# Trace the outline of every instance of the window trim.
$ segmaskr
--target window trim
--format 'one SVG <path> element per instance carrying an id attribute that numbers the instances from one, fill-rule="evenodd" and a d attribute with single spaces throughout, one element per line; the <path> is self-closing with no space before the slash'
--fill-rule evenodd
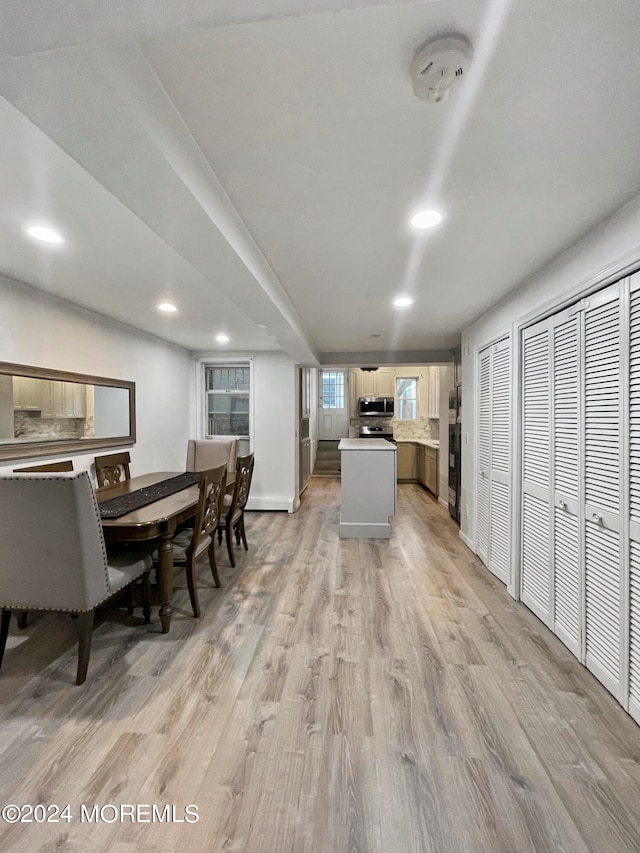
<path id="1" fill-rule="evenodd" d="M 343 412 L 347 407 L 347 382 L 346 371 L 341 369 L 329 370 L 322 369 L 320 378 L 318 400 L 319 398 L 319 408 L 331 412 Z M 342 377 L 342 383 L 329 383 L 336 389 L 340 384 L 342 391 L 342 406 L 330 406 L 325 408 L 323 404 L 324 398 L 324 383 L 323 379 L 325 373 L 337 376 L 339 373 Z M 333 394 L 333 400 L 337 399 L 337 395 Z"/>
<path id="2" fill-rule="evenodd" d="M 404 421 L 417 421 L 419 416 L 419 406 L 420 400 L 419 395 L 420 381 L 420 377 L 416 375 L 409 375 L 405 376 L 396 376 L 395 381 L 395 391 L 396 403 L 395 416 L 397 420 Z M 408 380 L 415 381 L 415 397 L 407 398 L 401 398 L 398 392 L 398 382 Z M 415 413 L 414 417 L 401 417 L 400 412 L 401 412 L 400 399 L 407 401 L 413 400 L 415 403 Z"/>
<path id="3" fill-rule="evenodd" d="M 249 404 L 249 436 L 234 436 L 244 441 L 248 441 L 251 452 L 253 450 L 255 429 L 254 416 L 254 404 L 255 386 L 254 361 L 253 357 L 243 356 L 229 356 L 227 357 L 204 357 L 196 359 L 196 375 L 195 388 L 196 404 L 195 408 L 197 423 L 195 434 L 202 439 L 212 438 L 208 435 L 207 424 L 208 417 L 207 402 L 208 393 L 206 389 L 206 368 L 211 367 L 235 366 L 242 367 L 249 367 L 250 375 Z"/>

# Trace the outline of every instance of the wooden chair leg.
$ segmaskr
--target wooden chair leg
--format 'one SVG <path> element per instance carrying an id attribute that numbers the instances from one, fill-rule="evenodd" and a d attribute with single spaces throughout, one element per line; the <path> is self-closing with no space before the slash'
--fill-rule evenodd
<path id="1" fill-rule="evenodd" d="M 245 550 L 248 550 L 248 546 L 245 529 L 244 522 L 244 515 L 243 513 L 238 523 L 238 527 Z"/>
<path id="2" fill-rule="evenodd" d="M 212 540 L 208 550 L 209 561 L 212 574 L 214 581 L 215 586 L 219 588 L 221 584 L 218 572 L 217 567 L 215 556 L 215 548 L 214 541 Z"/>
<path id="3" fill-rule="evenodd" d="M 135 613 L 136 595 L 135 584 L 133 583 L 128 586 L 128 598 L 127 607 L 128 615 L 131 616 Z"/>
<path id="4" fill-rule="evenodd" d="M 76 685 L 81 685 L 86 679 L 91 648 L 95 609 L 88 612 L 79 613 L 78 618 L 79 640 Z"/>
<path id="5" fill-rule="evenodd" d="M 233 536 L 232 532 L 231 525 L 227 525 L 225 529 L 226 537 L 226 541 L 228 553 L 231 565 L 234 568 L 236 564 L 235 561 L 233 545 Z"/>
<path id="6" fill-rule="evenodd" d="M 194 560 L 189 559 L 185 568 L 188 587 L 193 613 L 195 618 L 200 618 L 200 612 L 197 589 L 194 576 Z"/>
<path id="7" fill-rule="evenodd" d="M 28 611 L 19 611 L 16 615 L 16 619 L 19 630 L 23 630 L 27 627 L 28 621 Z"/>
<path id="8" fill-rule="evenodd" d="M 239 522 L 235 525 L 234 530 L 236 545 L 239 547 L 241 543 L 241 537 L 239 527 Z"/>
<path id="9" fill-rule="evenodd" d="M 1 667 L 9 631 L 11 615 L 11 610 L 3 608 L 0 629 L 0 667 Z"/>
<path id="10" fill-rule="evenodd" d="M 144 620 L 144 624 L 149 624 L 151 620 L 150 616 L 151 612 L 151 588 L 149 572 L 147 572 L 143 575 L 142 582 L 143 610 Z"/>

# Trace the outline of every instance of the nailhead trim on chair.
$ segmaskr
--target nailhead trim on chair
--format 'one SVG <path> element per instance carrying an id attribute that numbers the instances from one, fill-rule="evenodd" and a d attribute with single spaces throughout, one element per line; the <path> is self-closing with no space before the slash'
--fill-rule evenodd
<path id="1" fill-rule="evenodd" d="M 22 603 L 0 604 L 0 610 L 4 609 L 11 610 L 33 610 L 59 612 L 89 612 L 113 596 L 117 592 L 125 587 L 146 571 L 150 571 L 150 569 L 145 569 L 137 576 L 124 582 L 117 587 L 111 587 L 109 593 L 98 601 L 93 607 L 85 609 L 56 607 L 47 607 L 35 606 Z"/>

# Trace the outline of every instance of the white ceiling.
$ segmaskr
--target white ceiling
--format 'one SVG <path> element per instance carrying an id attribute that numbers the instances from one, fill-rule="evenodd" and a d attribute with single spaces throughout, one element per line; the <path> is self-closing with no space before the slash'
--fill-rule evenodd
<path id="1" fill-rule="evenodd" d="M 223 349 L 213 338 L 226 331 L 233 351 L 283 349 L 302 363 L 362 361 L 383 363 L 451 348 L 467 325 L 640 191 L 640 50 L 640 4 L 635 0 L 435 0 L 429 1 L 321 0 L 126 0 L 2 0 L 0 14 L 0 272 L 195 351 Z M 408 71 L 413 53 L 427 39 L 453 30 L 465 34 L 474 45 L 474 59 L 465 82 L 442 104 L 425 104 L 413 96 Z M 407 224 L 410 213 L 423 202 L 442 207 L 447 219 L 435 230 L 419 237 Z M 52 224 L 67 237 L 63 246 L 35 245 L 21 230 L 32 220 Z M 415 305 L 401 313 L 391 307 L 392 297 L 402 292 L 413 296 Z M 167 298 L 180 307 L 176 316 L 161 316 L 154 307 Z"/>

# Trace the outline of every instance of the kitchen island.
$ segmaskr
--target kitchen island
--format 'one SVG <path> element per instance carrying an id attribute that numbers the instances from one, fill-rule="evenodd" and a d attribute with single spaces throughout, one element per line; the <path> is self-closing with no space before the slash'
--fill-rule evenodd
<path id="1" fill-rule="evenodd" d="M 391 528 L 389 517 L 396 513 L 396 444 L 383 439 L 341 439 L 338 448 L 341 453 L 341 482 L 342 498 L 339 533 L 341 538 L 390 538 Z"/>

